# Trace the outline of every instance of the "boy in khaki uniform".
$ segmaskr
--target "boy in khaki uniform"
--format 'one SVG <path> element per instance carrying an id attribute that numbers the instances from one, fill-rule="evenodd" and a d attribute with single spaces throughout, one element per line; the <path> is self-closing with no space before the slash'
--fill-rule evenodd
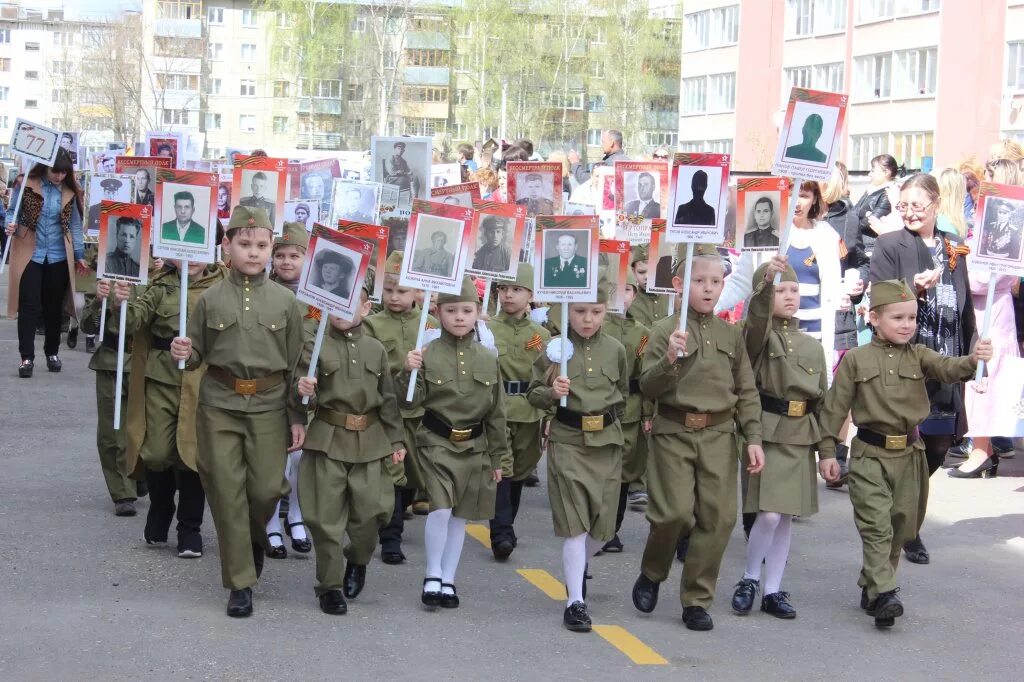
<path id="1" fill-rule="evenodd" d="M 375 549 L 378 529 L 390 518 L 394 504 L 394 486 L 388 463 L 399 464 L 405 457 L 404 431 L 386 353 L 382 343 L 366 334 L 361 321 L 370 310 L 369 289 L 364 284 L 361 304 L 350 322 L 331 315 L 328 332 L 324 336 L 315 379 L 307 378 L 314 341 L 308 341 L 299 366 L 298 395 L 316 397 L 314 413 L 309 425 L 298 473 L 299 502 L 313 541 L 316 558 L 317 585 L 315 589 L 322 612 L 338 616 L 348 612 L 345 597 L 354 598 L 362 591 L 366 567 Z M 342 552 L 342 538 L 347 530 L 349 543 Z"/>
<path id="2" fill-rule="evenodd" d="M 872 283 L 870 321 L 875 333 L 870 344 L 850 350 L 841 362 L 826 400 L 821 422 L 825 438 L 836 444 L 845 418 L 849 413 L 858 430 L 850 448 L 849 489 L 856 524 L 862 540 L 863 562 L 858 584 L 862 588 L 860 605 L 874 620 L 877 627 L 891 627 L 904 610 L 898 595 L 896 572 L 903 544 L 917 536 L 925 514 L 928 495 L 928 467 L 918 428 L 931 411 L 925 384 L 926 379 L 949 383 L 964 382 L 974 375 L 978 362 L 992 359 L 992 341 L 980 339 L 969 357 L 946 357 L 920 344 L 908 344 L 917 331 L 917 296 L 902 280 L 888 280 Z"/>
<path id="3" fill-rule="evenodd" d="M 252 615 L 252 586 L 257 582 L 268 544 L 265 527 L 286 489 L 282 476 L 285 447 L 290 451 L 301 448 L 305 431 L 305 412 L 286 403 L 303 346 L 302 311 L 292 292 L 268 279 L 265 270 L 271 252 L 273 229 L 265 210 L 238 206 L 233 209 L 222 246 L 232 266 L 226 278 L 204 292 L 188 320 L 188 336 L 175 338 L 170 346 L 173 359 L 186 361 L 186 369 L 195 369 L 205 362 L 208 366 L 200 387 L 197 427 L 198 443 L 197 463 L 218 535 L 223 583 L 231 592 L 226 611 L 232 618 Z"/>
<path id="4" fill-rule="evenodd" d="M 637 293 L 635 298 L 628 311 L 629 315 L 639 323 L 649 329 L 657 322 L 668 316 L 668 295 L 650 293 L 646 291 L 648 276 L 648 259 L 649 247 L 646 243 L 632 247 L 631 256 L 630 270 L 635 280 Z"/>
<path id="5" fill-rule="evenodd" d="M 508 430 L 513 463 L 511 471 L 506 471 L 498 485 L 495 513 L 490 523 L 491 548 L 496 559 L 505 561 L 517 545 L 514 523 L 518 512 L 525 479 L 533 472 L 541 457 L 541 424 L 544 412 L 531 405 L 526 399 L 526 392 L 531 378 L 533 365 L 543 353 L 551 334 L 546 329 L 529 318 L 530 306 L 533 296 L 533 267 L 526 263 L 519 263 L 515 282 L 497 282 L 499 312 L 487 324 L 494 337 L 502 380 L 505 389 Z"/>
<path id="6" fill-rule="evenodd" d="M 648 489 L 650 500 L 647 513 L 650 528 L 639 576 L 633 588 L 633 605 L 647 614 L 656 608 L 659 584 L 668 577 L 679 536 L 689 534 L 690 551 L 682 573 L 680 593 L 684 625 L 690 630 L 711 630 L 714 624 L 707 610 L 713 599 L 721 562 L 737 514 L 737 424 L 747 444 L 748 472 L 757 474 L 763 466 L 761 406 L 741 330 L 715 316 L 714 309 L 724 286 L 725 266 L 714 245 L 691 244 L 686 247 L 694 249 L 686 330 L 680 331 L 678 314 L 655 323 L 644 359 L 640 386 L 645 395 L 658 403 L 648 460 Z M 677 293 L 682 291 L 683 259 L 672 280 Z"/>

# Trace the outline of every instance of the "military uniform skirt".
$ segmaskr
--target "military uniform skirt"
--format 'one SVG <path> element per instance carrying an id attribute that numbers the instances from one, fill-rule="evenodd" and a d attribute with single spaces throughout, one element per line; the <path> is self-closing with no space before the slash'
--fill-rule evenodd
<path id="1" fill-rule="evenodd" d="M 574 537 L 585 533 L 600 541 L 609 541 L 614 535 L 619 492 L 621 482 L 622 446 L 613 444 L 599 447 L 588 447 L 549 441 L 547 450 L 548 492 L 555 533 L 557 537 Z"/>
<path id="2" fill-rule="evenodd" d="M 789 445 L 764 442 L 763 447 L 765 454 L 765 466 L 760 474 L 751 475 L 746 479 L 745 498 L 743 509 L 745 513 L 764 511 L 807 517 L 818 511 L 817 490 L 817 468 L 814 445 Z"/>
<path id="3" fill-rule="evenodd" d="M 431 510 L 451 508 L 454 516 L 468 520 L 491 520 L 495 515 L 496 483 L 493 479 L 490 458 L 483 452 L 454 452 L 441 446 L 419 445 L 418 450 L 418 460 L 423 488 L 427 494 Z"/>

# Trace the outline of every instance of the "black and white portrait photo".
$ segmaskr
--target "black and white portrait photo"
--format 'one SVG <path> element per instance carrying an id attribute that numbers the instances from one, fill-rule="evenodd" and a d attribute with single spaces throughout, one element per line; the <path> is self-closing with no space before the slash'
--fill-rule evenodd
<path id="1" fill-rule="evenodd" d="M 320 247 L 314 255 L 309 277 L 309 285 L 323 295 L 336 300 L 340 307 L 344 307 L 351 297 L 356 267 L 356 261 L 348 250 L 324 240 L 319 243 Z"/>
<path id="2" fill-rule="evenodd" d="M 377 224 L 379 199 L 381 185 L 377 183 L 343 180 L 335 180 L 333 184 L 333 192 L 330 225 L 335 227 L 339 220 L 346 220 L 369 224 Z"/>
<path id="3" fill-rule="evenodd" d="M 744 248 L 780 247 L 780 210 L 781 192 L 768 191 L 766 192 L 745 192 L 745 204 L 744 208 L 746 215 L 742 217 L 745 225 L 743 243 Z"/>
<path id="4" fill-rule="evenodd" d="M 1022 234 L 1022 224 L 1024 224 L 1024 203 L 1014 200 L 991 197 L 985 199 L 985 212 L 982 223 L 981 233 L 977 239 L 979 256 L 1021 262 Z"/>
<path id="5" fill-rule="evenodd" d="M 661 213 L 661 206 L 657 199 L 660 195 L 657 175 L 646 171 L 624 173 L 625 213 L 630 216 L 640 216 L 646 218 L 659 218 Z"/>
<path id="6" fill-rule="evenodd" d="M 713 166 L 679 166 L 675 197 L 674 225 L 681 226 L 709 227 L 717 225 L 722 177 L 722 168 Z"/>
<path id="7" fill-rule="evenodd" d="M 589 288 L 589 260 L 591 231 L 582 229 L 566 229 L 564 230 L 545 230 L 542 234 L 543 271 L 540 284 L 546 288 Z"/>
<path id="8" fill-rule="evenodd" d="M 510 245 L 513 236 L 514 220 L 508 217 L 485 214 L 481 216 L 476 238 L 475 251 L 472 257 L 471 269 L 498 274 L 507 274 L 513 264 L 512 253 Z"/>
<path id="9" fill-rule="evenodd" d="M 298 200 L 300 201 L 285 201 L 285 222 L 296 222 L 300 223 L 305 227 L 307 231 L 311 231 L 314 224 L 319 218 L 315 209 L 315 205 L 309 202 Z"/>
<path id="10" fill-rule="evenodd" d="M 275 219 L 275 204 L 278 191 L 279 173 L 260 170 L 241 170 L 241 197 L 239 205 L 251 208 L 261 208 L 267 211 L 271 224 L 277 227 L 277 223 Z"/>
<path id="11" fill-rule="evenodd" d="M 405 138 L 383 137 L 374 137 L 371 141 L 372 163 L 372 180 L 399 187 L 399 206 L 411 205 L 414 198 L 429 199 L 432 150 L 430 138 L 415 137 Z"/>
<path id="12" fill-rule="evenodd" d="M 71 158 L 75 168 L 79 168 L 79 132 L 66 131 L 61 133 L 59 143 L 60 147 L 67 151 Z"/>
<path id="13" fill-rule="evenodd" d="M 142 225 L 140 221 L 134 218 L 123 216 L 109 216 L 108 239 L 108 250 L 99 271 L 103 277 L 114 276 L 136 279 L 140 278 L 140 251 L 142 240 Z"/>
<path id="14" fill-rule="evenodd" d="M 100 216 L 100 202 L 104 200 L 130 203 L 133 195 L 134 180 L 131 175 L 95 174 L 91 176 L 88 191 L 88 200 L 89 204 L 86 228 L 88 236 L 98 236 Z"/>

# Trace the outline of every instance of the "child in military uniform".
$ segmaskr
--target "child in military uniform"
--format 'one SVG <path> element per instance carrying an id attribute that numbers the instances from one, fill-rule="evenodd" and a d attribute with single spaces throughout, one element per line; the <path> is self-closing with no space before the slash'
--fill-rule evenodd
<path id="1" fill-rule="evenodd" d="M 272 268 L 270 278 L 295 293 L 300 278 L 308 245 L 309 236 L 303 224 L 298 222 L 286 222 L 283 227 L 282 234 L 275 238 L 272 253 Z M 302 451 L 298 450 L 288 455 L 284 471 L 285 478 L 290 488 L 290 492 L 287 498 L 287 527 L 293 550 L 300 553 L 308 553 L 313 548 L 307 536 L 299 503 L 297 479 Z M 284 545 L 280 518 L 281 514 L 281 500 L 266 527 L 270 549 L 267 554 L 269 558 L 282 559 L 287 557 L 287 550 Z"/>
<path id="2" fill-rule="evenodd" d="M 658 403 L 648 460 L 648 517 L 650 528 L 639 575 L 632 592 L 635 607 L 646 614 L 656 607 L 659 584 L 668 578 L 678 538 L 688 533 L 690 550 L 682 573 L 680 594 L 684 625 L 691 630 L 711 630 L 714 624 L 707 610 L 713 600 L 720 564 L 736 517 L 737 445 L 737 423 L 747 444 L 748 473 L 758 473 L 763 465 L 761 407 L 741 331 L 715 316 L 714 309 L 724 285 L 725 264 L 713 245 L 691 244 L 693 255 L 686 330 L 681 332 L 678 314 L 655 323 L 643 362 L 640 386 L 645 395 Z M 672 282 L 675 290 L 681 292 L 684 263 L 681 258 Z"/>
<path id="3" fill-rule="evenodd" d="M 364 284 L 360 306 L 350 322 L 331 315 L 317 365 L 316 379 L 307 377 L 314 341 L 308 340 L 299 366 L 298 395 L 316 397 L 316 405 L 305 441 L 305 452 L 298 466 L 299 501 L 312 536 L 316 559 L 317 585 L 315 589 L 322 612 L 338 616 L 347 612 L 346 597 L 355 598 L 363 588 L 366 567 L 376 546 L 378 529 L 390 518 L 394 505 L 394 485 L 388 462 L 399 464 L 405 457 L 404 432 L 386 352 L 380 342 L 366 334 L 361 322 L 370 309 L 369 290 Z M 342 553 L 342 538 L 347 530 L 350 541 Z"/>
<path id="4" fill-rule="evenodd" d="M 182 558 L 201 558 L 203 551 L 201 528 L 205 505 L 205 493 L 196 470 L 196 410 L 200 373 L 181 371 L 169 352 L 172 339 L 179 334 L 178 327 L 180 303 L 180 261 L 169 261 L 169 266 L 153 274 L 149 285 L 137 288 L 135 297 L 129 298 L 131 287 L 124 283 L 115 284 L 114 299 L 118 305 L 128 305 L 125 331 L 133 336 L 132 370 L 127 411 L 127 458 L 129 469 L 134 471 L 141 458 L 150 492 L 150 502 L 144 533 L 147 544 L 162 544 L 167 542 L 170 525 L 177 511 L 177 553 Z M 188 304 L 193 309 L 201 294 L 226 275 L 226 267 L 190 261 Z M 179 500 L 175 506 L 175 491 Z"/>
<path id="5" fill-rule="evenodd" d="M 404 396 L 411 380 L 411 372 L 418 369 L 413 403 L 423 409 L 423 417 L 415 433 L 423 484 L 431 506 L 425 525 L 426 570 L 421 600 L 427 607 L 457 608 L 460 602 L 454 583 L 464 541 L 466 520 L 489 520 L 494 516 L 496 486 L 511 463 L 506 430 L 505 397 L 496 356 L 476 340 L 475 327 L 479 313 L 479 301 L 475 287 L 466 276 L 460 294 L 439 294 L 438 305 L 442 328 L 440 337 L 419 349 L 409 351 L 403 371 L 398 378 L 398 389 Z"/>
<path id="6" fill-rule="evenodd" d="M 302 314 L 297 300 L 286 288 L 267 280 L 265 269 L 271 253 L 273 230 L 266 212 L 260 208 L 234 207 L 222 247 L 232 265 L 229 275 L 202 294 L 188 321 L 188 336 L 174 338 L 171 347 L 172 358 L 185 361 L 188 371 L 207 363 L 199 394 L 197 465 L 217 531 L 224 587 L 231 591 L 226 611 L 230 617 L 244 617 L 252 614 L 252 588 L 261 573 L 268 543 L 265 528 L 284 490 L 282 446 L 293 452 L 302 446 L 305 429 L 305 411 L 285 403 L 303 347 Z"/>
<path id="7" fill-rule="evenodd" d="M 784 256 L 775 256 L 770 262 L 760 267 L 753 276 L 753 292 L 744 329 L 744 336 L 760 396 L 764 434 L 765 466 L 761 473 L 746 478 L 744 512 L 757 514 L 747 544 L 746 571 L 736 587 L 732 601 L 732 609 L 739 615 L 749 614 L 764 569 L 761 610 L 781 619 L 795 618 L 796 612 L 780 588 L 789 553 L 793 516 L 809 517 L 818 511 L 815 466 L 815 449 L 821 454 L 818 469 L 826 480 L 838 479 L 838 469 L 831 442 L 823 438 L 818 422 L 828 385 L 828 369 L 820 342 L 799 331 L 794 316 L 799 309 L 800 293 L 797 275 Z M 773 284 L 776 274 L 782 275 L 780 284 Z"/>
<path id="8" fill-rule="evenodd" d="M 623 436 L 620 418 L 628 393 L 629 366 L 623 345 L 601 329 L 606 316 L 607 288 L 599 286 L 597 303 L 569 303 L 569 348 L 562 348 L 561 337 L 551 340 L 546 354 L 536 361 L 527 398 L 535 407 L 545 410 L 555 408 L 555 419 L 551 422 L 547 450 L 549 499 L 556 536 L 564 538 L 562 557 L 568 604 L 563 614 L 563 623 L 570 631 L 587 632 L 591 630 L 591 620 L 585 601 L 585 579 L 587 558 L 596 554 L 613 536 L 621 478 Z M 561 353 L 568 353 L 567 376 L 558 376 Z M 558 405 L 562 397 L 568 397 L 566 408 Z"/>
<path id="9" fill-rule="evenodd" d="M 531 377 L 533 364 L 543 353 L 550 336 L 547 330 L 529 318 L 533 293 L 533 267 L 526 263 L 519 263 L 515 282 L 498 281 L 497 295 L 500 312 L 492 318 L 488 326 L 494 337 L 502 380 L 505 389 L 508 430 L 513 463 L 511 471 L 505 471 L 497 490 L 495 514 L 490 523 L 490 536 L 492 552 L 498 560 L 507 559 L 517 545 L 514 523 L 518 512 L 525 479 L 532 473 L 541 457 L 541 423 L 544 413 L 533 406 L 525 398 Z"/>
<path id="10" fill-rule="evenodd" d="M 930 412 L 925 380 L 954 383 L 970 379 L 979 361 L 992 359 L 992 341 L 980 339 L 969 357 L 946 357 L 920 344 L 908 344 L 917 331 L 917 297 L 913 290 L 902 280 L 885 280 L 871 284 L 869 321 L 875 332 L 871 343 L 848 351 L 840 363 L 821 418 L 824 437 L 838 443 L 840 431 L 849 412 L 858 431 L 851 445 L 848 484 L 855 520 L 862 541 L 863 563 L 858 583 L 862 590 L 860 604 L 878 627 L 890 627 L 904 611 L 898 592 L 896 572 L 903 543 L 917 536 L 926 509 L 928 494 L 928 466 L 918 428 Z"/>
<path id="11" fill-rule="evenodd" d="M 383 344 L 388 355 L 390 372 L 394 375 L 403 369 L 408 352 L 414 349 L 417 339 L 420 311 L 416 304 L 420 290 L 400 286 L 399 274 L 403 257 L 403 251 L 393 251 L 386 259 L 382 299 L 384 306 L 382 311 L 366 318 L 363 323 L 366 332 Z M 402 393 L 398 398 L 404 424 L 407 453 L 403 464 L 391 467 L 396 483 L 393 515 L 387 525 L 380 530 L 381 560 L 387 564 L 400 564 L 406 560 L 401 548 L 404 525 L 403 511 L 413 502 L 417 488 L 421 487 L 416 454 L 415 435 L 423 410 L 422 406 L 407 404 Z M 437 320 L 428 316 L 427 329 L 437 328 Z"/>

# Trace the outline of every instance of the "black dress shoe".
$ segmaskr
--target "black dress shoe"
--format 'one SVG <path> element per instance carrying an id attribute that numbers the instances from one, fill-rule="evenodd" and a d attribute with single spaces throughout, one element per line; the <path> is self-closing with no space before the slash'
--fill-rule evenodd
<path id="1" fill-rule="evenodd" d="M 61 361 L 57 355 L 52 355 L 50 356 L 46 356 L 46 364 L 48 371 L 56 373 L 61 371 L 62 365 Z"/>
<path id="2" fill-rule="evenodd" d="M 262 545 L 254 544 L 252 547 L 254 566 L 257 579 L 259 579 L 262 573 L 264 566 L 265 551 Z"/>
<path id="3" fill-rule="evenodd" d="M 381 557 L 382 562 L 389 565 L 397 565 L 402 563 L 407 559 L 400 550 L 382 550 Z"/>
<path id="4" fill-rule="evenodd" d="M 683 609 L 682 620 L 686 628 L 695 631 L 709 631 L 713 629 L 713 620 L 704 607 L 696 606 L 690 606 Z"/>
<path id="5" fill-rule="evenodd" d="M 345 597 L 352 599 L 358 596 L 363 589 L 365 582 L 366 566 L 347 562 L 343 580 L 343 592 Z"/>
<path id="6" fill-rule="evenodd" d="M 347 612 L 347 605 L 341 591 L 337 590 L 330 590 L 319 596 L 320 609 L 325 613 L 331 615 L 345 615 Z"/>
<path id="7" fill-rule="evenodd" d="M 687 535 L 679 538 L 677 542 L 676 555 L 677 560 L 681 562 L 685 562 L 686 555 L 688 551 L 690 537 Z"/>
<path id="8" fill-rule="evenodd" d="M 252 596 L 251 588 L 244 588 L 240 590 L 232 590 L 228 600 L 226 612 L 229 617 L 238 618 L 247 617 L 251 615 L 253 611 Z"/>
<path id="9" fill-rule="evenodd" d="M 796 611 L 788 601 L 789 593 L 780 591 L 775 593 L 768 594 L 763 596 L 760 609 L 764 612 L 781 619 L 792 619 L 796 617 Z"/>
<path id="10" fill-rule="evenodd" d="M 86 341 L 85 348 L 87 353 L 91 354 L 95 352 L 97 347 L 96 337 L 93 335 L 86 335 Z"/>
<path id="11" fill-rule="evenodd" d="M 612 539 L 607 542 L 602 548 L 602 552 L 611 553 L 619 553 L 623 552 L 624 547 L 618 535 L 616 533 Z"/>
<path id="12" fill-rule="evenodd" d="M 564 610 L 563 617 L 563 621 L 565 628 L 573 632 L 590 632 L 592 628 L 592 622 L 585 602 L 575 601 Z"/>
<path id="13" fill-rule="evenodd" d="M 78 340 L 79 332 L 79 327 L 74 327 L 68 330 L 67 337 L 67 346 L 70 350 L 76 348 Z"/>
<path id="14" fill-rule="evenodd" d="M 740 615 L 746 615 L 751 611 L 759 584 L 757 580 L 742 578 L 736 585 L 731 604 L 734 612 Z"/>
<path id="15" fill-rule="evenodd" d="M 34 366 L 34 362 L 31 360 L 23 360 L 19 366 L 18 372 L 19 378 L 31 378 L 33 373 Z"/>
<path id="16" fill-rule="evenodd" d="M 421 594 L 421 602 L 426 606 L 430 608 L 435 608 L 441 604 L 441 592 L 439 587 L 437 590 L 426 590 L 428 583 L 436 583 L 440 586 L 441 582 L 441 578 L 431 577 L 424 578 L 424 590 Z"/>
<path id="17" fill-rule="evenodd" d="M 492 544 L 492 552 L 496 560 L 502 561 L 506 560 L 513 553 L 515 546 L 510 540 L 501 540 L 496 543 Z"/>
<path id="18" fill-rule="evenodd" d="M 523 485 L 526 487 L 535 487 L 539 484 L 540 480 L 536 468 L 523 480 Z"/>
<path id="19" fill-rule="evenodd" d="M 312 548 L 312 542 L 308 539 L 299 539 L 293 538 L 291 542 L 292 548 L 296 552 L 304 554 L 311 552 Z"/>
<path id="20" fill-rule="evenodd" d="M 930 556 L 928 551 L 923 544 L 919 536 L 903 544 L 903 548 L 907 561 L 921 565 L 926 565 L 930 563 Z"/>
<path id="21" fill-rule="evenodd" d="M 860 601 L 860 608 L 868 613 L 868 615 L 874 615 L 874 603 L 870 600 L 869 600 L 867 588 L 863 586 Z"/>
<path id="22" fill-rule="evenodd" d="M 634 606 L 643 613 L 652 613 L 657 604 L 658 599 L 659 583 L 655 582 L 651 580 L 641 573 L 634 584 L 632 592 L 632 598 Z"/>
<path id="23" fill-rule="evenodd" d="M 460 605 L 460 600 L 457 594 L 455 586 L 449 583 L 442 583 L 442 589 L 440 601 L 440 607 L 450 609 L 458 608 Z M 447 594 L 442 590 L 447 587 L 452 590 L 452 594 Z"/>
<path id="24" fill-rule="evenodd" d="M 899 588 L 886 592 L 880 593 L 874 603 L 874 609 L 875 625 L 878 627 L 891 627 L 894 623 L 896 618 L 902 616 L 904 612 L 903 605 L 897 594 Z"/>
<path id="25" fill-rule="evenodd" d="M 287 558 L 287 550 L 284 545 L 277 545 L 271 544 L 269 551 L 266 552 L 267 557 L 274 559 L 283 559 Z M 274 532 L 268 534 L 268 538 L 276 536 L 283 541 L 282 534 Z"/>

